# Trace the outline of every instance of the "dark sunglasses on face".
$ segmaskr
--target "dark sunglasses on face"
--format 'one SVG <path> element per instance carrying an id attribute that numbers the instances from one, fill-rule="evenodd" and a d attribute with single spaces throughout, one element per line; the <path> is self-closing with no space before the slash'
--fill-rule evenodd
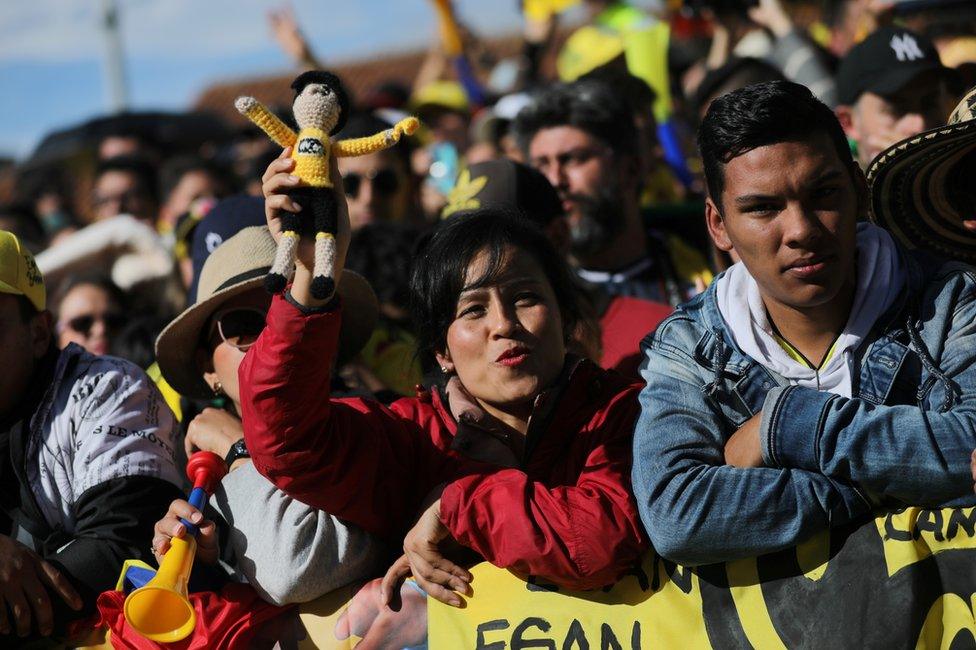
<path id="1" fill-rule="evenodd" d="M 342 176 L 346 195 L 351 198 L 356 199 L 364 180 L 368 180 L 372 185 L 372 191 L 380 196 L 388 197 L 397 191 L 400 181 L 394 169 L 390 168 L 372 169 L 364 175 L 356 172 L 350 172 Z"/>
<path id="2" fill-rule="evenodd" d="M 127 319 L 124 315 L 117 313 L 108 313 L 104 314 L 90 314 L 80 315 L 58 324 L 61 331 L 68 329 L 77 333 L 83 336 L 89 336 L 92 328 L 96 322 L 102 322 L 106 330 L 112 332 L 120 330 L 126 323 Z"/>
<path id="3" fill-rule="evenodd" d="M 131 209 L 133 206 L 138 207 L 142 205 L 147 198 L 145 194 L 138 190 L 130 190 L 114 195 L 94 195 L 92 198 L 92 206 L 97 209 L 109 204 L 117 202 L 122 210 Z"/>
<path id="4" fill-rule="evenodd" d="M 211 340 L 216 341 L 214 334 L 222 341 L 241 351 L 247 351 L 256 341 L 264 327 L 266 314 L 265 310 L 242 308 L 235 308 L 218 312 L 213 319 L 211 329 Z"/>

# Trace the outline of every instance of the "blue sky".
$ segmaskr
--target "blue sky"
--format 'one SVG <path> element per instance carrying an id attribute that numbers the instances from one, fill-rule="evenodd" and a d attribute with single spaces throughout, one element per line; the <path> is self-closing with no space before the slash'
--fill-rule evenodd
<path id="1" fill-rule="evenodd" d="M 271 37 L 265 14 L 282 3 L 269 0 L 118 0 L 131 109 L 182 109 L 188 107 L 204 87 L 217 80 L 288 71 L 291 65 Z M 26 157 L 46 132 L 75 124 L 107 111 L 108 101 L 103 76 L 104 41 L 100 28 L 100 0 L 17 0 L 0 3 L 0 155 Z M 434 12 L 428 0 L 294 0 L 292 5 L 301 27 L 321 58 L 338 62 L 367 54 L 424 46 L 437 36 Z M 516 0 L 455 0 L 460 14 L 478 33 L 495 34 L 518 30 L 520 21 Z"/>

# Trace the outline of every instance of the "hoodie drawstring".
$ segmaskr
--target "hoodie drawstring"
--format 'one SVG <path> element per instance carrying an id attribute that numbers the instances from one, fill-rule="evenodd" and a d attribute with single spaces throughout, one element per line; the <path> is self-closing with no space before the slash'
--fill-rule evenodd
<path id="1" fill-rule="evenodd" d="M 718 389 L 725 367 L 725 357 L 726 347 L 721 330 L 717 328 L 712 328 L 712 334 L 716 337 L 717 343 L 717 361 L 714 366 L 714 374 L 713 381 L 708 388 L 707 395 L 713 398 L 718 391 Z"/>
<path id="2" fill-rule="evenodd" d="M 937 367 L 913 322 L 913 318 L 910 314 L 906 322 L 906 327 L 910 340 L 924 367 L 930 374 L 919 388 L 916 399 L 920 401 L 935 381 L 940 381 L 943 386 L 945 395 L 939 412 L 945 412 L 951 407 L 956 395 L 956 390 L 951 380 Z"/>

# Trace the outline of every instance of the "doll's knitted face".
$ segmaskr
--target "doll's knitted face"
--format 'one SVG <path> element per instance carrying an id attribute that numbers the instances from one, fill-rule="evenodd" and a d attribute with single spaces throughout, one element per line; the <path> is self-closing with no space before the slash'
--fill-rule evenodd
<path id="1" fill-rule="evenodd" d="M 337 96 L 331 87 L 325 84 L 308 84 L 295 99 L 293 105 L 294 117 L 300 129 L 312 127 L 320 128 L 327 133 L 331 131 L 339 119 L 340 107 Z"/>

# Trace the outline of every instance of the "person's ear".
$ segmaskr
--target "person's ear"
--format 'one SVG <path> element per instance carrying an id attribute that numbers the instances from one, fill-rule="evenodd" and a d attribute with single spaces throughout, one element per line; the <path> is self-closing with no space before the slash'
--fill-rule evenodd
<path id="1" fill-rule="evenodd" d="M 441 370 L 445 374 L 450 374 L 454 373 L 454 365 L 450 358 L 450 354 L 448 350 L 435 353 L 435 359 Z"/>
<path id="2" fill-rule="evenodd" d="M 211 389 L 216 395 L 219 391 L 220 383 L 219 378 L 216 372 L 211 371 L 203 373 L 203 378 L 205 382 Z"/>
<path id="3" fill-rule="evenodd" d="M 705 204 L 705 218 L 709 234 L 715 245 L 719 249 L 725 252 L 732 251 L 734 247 L 728 234 L 725 222 L 721 214 L 720 210 L 711 197 L 707 197 Z"/>
<path id="4" fill-rule="evenodd" d="M 859 140 L 859 134 L 854 113 L 854 107 L 846 105 L 840 105 L 835 108 L 835 114 L 844 131 L 848 138 L 855 140 Z"/>
<path id="5" fill-rule="evenodd" d="M 29 326 L 31 345 L 33 356 L 38 359 L 44 356 L 47 352 L 50 346 L 54 328 L 53 321 L 53 316 L 51 312 L 47 310 L 43 310 L 34 315 L 30 320 Z"/>

